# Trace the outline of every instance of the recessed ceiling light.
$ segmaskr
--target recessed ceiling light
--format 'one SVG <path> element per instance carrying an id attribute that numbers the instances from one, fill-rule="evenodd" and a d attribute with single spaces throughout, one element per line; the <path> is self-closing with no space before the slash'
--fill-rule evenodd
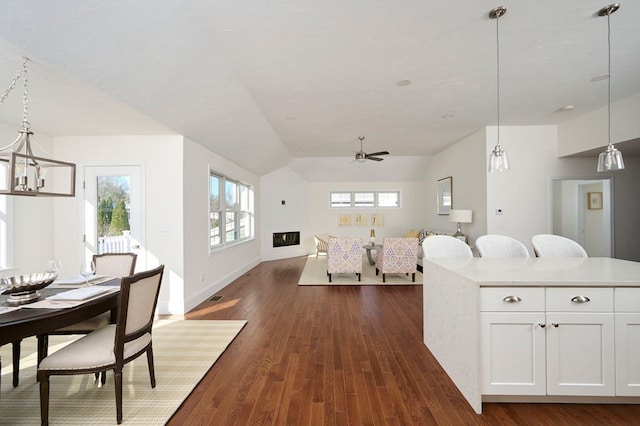
<path id="1" fill-rule="evenodd" d="M 603 74 L 605 75 L 602 75 L 591 78 L 590 82 L 596 82 L 608 79 L 609 77 L 609 75 L 607 74 Z"/>
<path id="2" fill-rule="evenodd" d="M 284 116 L 285 120 L 292 121 L 294 121 L 298 119 L 294 116 L 285 116 L 285 118 Z"/>
<path id="3" fill-rule="evenodd" d="M 411 81 L 407 79 L 403 79 L 396 82 L 396 85 L 400 87 L 404 87 L 410 85 L 411 83 Z"/>
<path id="4" fill-rule="evenodd" d="M 446 120 L 450 119 L 454 117 L 454 114 L 452 113 L 446 113 L 442 115 L 441 118 Z"/>
<path id="5" fill-rule="evenodd" d="M 557 110 L 557 112 L 565 112 L 570 111 L 576 108 L 575 107 L 574 105 L 566 105 Z"/>

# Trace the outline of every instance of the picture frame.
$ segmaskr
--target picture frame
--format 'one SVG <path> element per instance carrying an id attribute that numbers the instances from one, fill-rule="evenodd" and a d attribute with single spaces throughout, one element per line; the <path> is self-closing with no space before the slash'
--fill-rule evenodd
<path id="1" fill-rule="evenodd" d="M 591 210 L 599 210 L 603 208 L 603 198 L 602 200 L 603 193 L 601 192 L 589 192 L 587 193 L 588 203 L 588 209 Z"/>
<path id="2" fill-rule="evenodd" d="M 452 185 L 452 177 L 450 176 L 437 180 L 437 215 L 448 215 L 453 206 Z"/>

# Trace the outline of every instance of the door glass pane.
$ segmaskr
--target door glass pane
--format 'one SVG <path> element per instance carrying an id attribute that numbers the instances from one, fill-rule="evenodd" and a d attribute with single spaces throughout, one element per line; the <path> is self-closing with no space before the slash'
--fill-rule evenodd
<path id="1" fill-rule="evenodd" d="M 97 215 L 96 220 L 98 236 L 97 254 L 110 253 L 117 253 L 130 252 L 132 248 L 130 218 L 130 176 L 97 176 Z"/>

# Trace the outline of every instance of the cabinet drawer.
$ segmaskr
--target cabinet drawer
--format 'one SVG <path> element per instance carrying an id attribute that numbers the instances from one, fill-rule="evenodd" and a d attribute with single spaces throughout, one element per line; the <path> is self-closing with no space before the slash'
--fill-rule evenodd
<path id="1" fill-rule="evenodd" d="M 614 290 L 615 310 L 617 312 L 621 312 L 640 313 L 640 288 L 617 288 Z"/>
<path id="2" fill-rule="evenodd" d="M 480 289 L 480 297 L 481 311 L 490 311 L 499 312 L 504 311 L 508 312 L 527 311 L 531 312 L 536 311 L 544 311 L 545 307 L 545 295 L 544 288 L 518 287 L 485 287 Z"/>
<path id="3" fill-rule="evenodd" d="M 613 288 L 585 288 L 573 287 L 571 288 L 547 288 L 546 293 L 546 303 L 547 311 L 564 312 L 613 312 Z"/>

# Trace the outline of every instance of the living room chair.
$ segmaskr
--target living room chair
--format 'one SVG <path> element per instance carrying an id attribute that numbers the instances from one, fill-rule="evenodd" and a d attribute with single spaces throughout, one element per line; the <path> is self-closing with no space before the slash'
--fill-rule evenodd
<path id="1" fill-rule="evenodd" d="M 398 273 L 411 274 L 412 282 L 415 282 L 415 277 L 417 269 L 418 243 L 418 238 L 383 238 L 382 249 L 377 251 L 375 266 L 376 270 L 376 277 L 381 271 L 383 284 L 386 282 L 386 274 L 393 273 Z"/>
<path id="2" fill-rule="evenodd" d="M 163 274 L 164 264 L 154 269 L 122 278 L 119 300 L 119 306 L 116 324 L 111 324 L 92 332 L 44 358 L 40 363 L 37 370 L 37 380 L 40 385 L 41 424 L 48 425 L 49 403 L 49 385 L 50 375 L 71 375 L 101 373 L 110 370 L 114 371 L 116 410 L 116 420 L 119 425 L 122 421 L 122 371 L 125 364 L 146 353 L 150 377 L 151 387 L 155 388 L 156 384 L 153 359 L 152 340 L 152 326 Z"/>
<path id="3" fill-rule="evenodd" d="M 316 259 L 320 254 L 327 255 L 328 249 L 328 243 L 317 235 L 314 235 L 314 239 L 316 250 Z"/>
<path id="4" fill-rule="evenodd" d="M 444 258 L 465 257 L 472 258 L 473 254 L 469 246 L 463 241 L 448 235 L 432 235 L 425 238 L 422 244 L 425 259 L 426 258 Z"/>
<path id="5" fill-rule="evenodd" d="M 475 244 L 481 257 L 529 257 L 529 252 L 526 246 L 518 240 L 508 236 L 495 234 L 482 235 L 476 240 Z"/>
<path id="6" fill-rule="evenodd" d="M 539 234 L 532 237 L 531 241 L 536 257 L 588 257 L 587 253 L 583 247 L 578 243 L 568 238 L 561 236 L 549 234 Z"/>
<path id="7" fill-rule="evenodd" d="M 132 275 L 134 272 L 137 258 L 137 254 L 133 253 L 105 253 L 107 254 L 94 255 L 92 259 L 95 265 L 96 275 L 102 275 L 106 277 L 120 278 Z M 106 312 L 97 316 L 84 321 L 61 328 L 49 333 L 49 335 L 60 335 L 87 334 L 112 323 L 111 312 Z M 38 335 L 38 362 L 48 355 L 48 335 Z M 102 374 L 102 383 L 105 383 L 106 376 Z"/>
<path id="8" fill-rule="evenodd" d="M 332 283 L 332 274 L 338 273 L 345 274 L 356 273 L 359 282 L 361 281 L 362 265 L 362 238 L 343 238 L 329 237 L 327 256 L 327 273 L 329 282 Z"/>

